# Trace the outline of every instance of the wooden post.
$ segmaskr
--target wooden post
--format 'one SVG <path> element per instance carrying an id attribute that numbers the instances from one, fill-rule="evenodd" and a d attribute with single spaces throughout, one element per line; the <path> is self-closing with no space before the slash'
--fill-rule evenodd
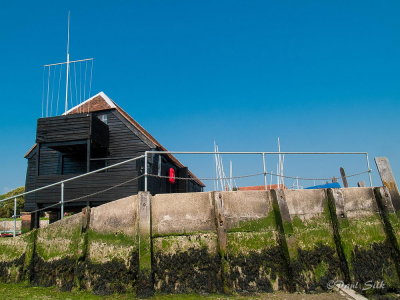
<path id="1" fill-rule="evenodd" d="M 296 245 L 297 242 L 295 237 L 293 236 L 293 232 L 292 221 L 286 199 L 284 190 L 278 189 L 272 189 L 270 192 L 275 218 L 276 223 L 279 234 L 278 233 L 279 245 L 284 254 L 288 280 L 284 287 L 290 292 L 295 292 L 296 288 L 296 284 L 294 278 L 290 255 L 289 252 L 289 245 Z"/>
<path id="2" fill-rule="evenodd" d="M 346 189 L 347 188 L 349 187 L 346 175 L 344 168 L 341 167 L 340 170 L 341 175 L 343 183 L 343 185 Z"/>
<path id="3" fill-rule="evenodd" d="M 139 267 L 137 289 L 137 297 L 151 297 L 154 293 L 154 286 L 152 270 L 152 251 L 151 228 L 151 197 L 150 193 L 146 192 L 139 192 L 138 197 L 138 237 L 139 247 L 138 245 L 139 253 Z"/>
<path id="4" fill-rule="evenodd" d="M 91 139 L 90 137 L 87 141 L 87 172 L 90 172 L 91 160 Z M 89 198 L 87 198 L 86 202 L 86 206 L 90 206 Z M 92 128 L 92 125 L 89 126 L 91 126 L 90 128 Z M 60 217 L 63 218 L 63 216 Z M 92 124 L 92 122 L 90 123 Z M 93 129 L 89 129 L 91 130 Z"/>
<path id="5" fill-rule="evenodd" d="M 33 229 L 33 226 L 32 217 L 31 213 L 27 212 L 21 212 L 21 233 L 25 233 L 28 232 Z"/>
<path id="6" fill-rule="evenodd" d="M 48 212 L 49 218 L 49 224 L 51 224 L 59 220 L 60 219 L 60 215 L 58 211 L 50 211 Z"/>
<path id="7" fill-rule="evenodd" d="M 345 282 L 350 282 L 351 278 L 348 264 L 342 244 L 340 233 L 340 224 L 339 219 L 346 218 L 345 207 L 345 201 L 342 189 L 332 189 L 330 188 L 326 190 L 327 199 L 329 210 L 329 214 L 331 221 L 333 233 L 334 241 L 336 249 L 337 254 L 339 258 L 339 265 L 344 277 Z"/>
<path id="8" fill-rule="evenodd" d="M 87 166 L 86 171 L 89 172 L 90 172 L 91 155 L 91 139 L 88 139 L 87 142 Z"/>
<path id="9" fill-rule="evenodd" d="M 214 196 L 213 197 L 216 229 L 217 233 L 218 250 L 221 260 L 221 279 L 223 287 L 223 293 L 230 293 L 231 287 L 230 283 L 228 281 L 228 269 L 229 269 L 226 252 L 227 250 L 227 231 L 225 219 L 224 206 L 223 198 L 222 193 L 218 192 L 213 193 L 209 193 Z"/>
<path id="10" fill-rule="evenodd" d="M 400 255 L 399 242 L 396 236 L 396 232 L 393 225 L 394 225 L 391 220 L 394 220 L 388 215 L 395 213 L 394 205 L 390 198 L 390 194 L 389 190 L 385 187 L 375 187 L 374 192 L 375 198 L 381 215 L 385 230 L 388 242 L 391 244 L 393 249 L 392 254 L 392 258 L 394 262 L 396 269 L 398 277 L 400 278 Z"/>
<path id="11" fill-rule="evenodd" d="M 37 143 L 37 147 L 36 160 L 36 176 L 39 176 L 40 174 L 40 152 L 41 144 L 39 143 Z"/>
<path id="12" fill-rule="evenodd" d="M 376 157 L 375 160 L 381 179 L 383 184 L 389 191 L 392 201 L 394 207 L 396 211 L 400 210 L 400 195 L 398 187 L 394 176 L 389 162 L 388 158 L 384 157 Z"/>

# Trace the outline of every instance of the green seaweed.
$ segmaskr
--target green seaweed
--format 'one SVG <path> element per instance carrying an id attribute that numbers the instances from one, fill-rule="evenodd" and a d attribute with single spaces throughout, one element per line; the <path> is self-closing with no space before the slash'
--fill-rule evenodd
<path id="1" fill-rule="evenodd" d="M 252 251 L 260 252 L 263 249 L 271 247 L 277 246 L 277 240 L 276 233 L 272 231 L 267 232 L 235 232 L 227 234 L 228 240 L 228 248 L 227 252 L 228 256 L 233 255 L 247 254 Z"/>
<path id="2" fill-rule="evenodd" d="M 378 214 L 368 216 L 355 218 L 347 218 L 339 219 L 340 232 L 344 253 L 348 261 L 350 261 L 352 257 L 355 246 L 362 247 L 370 248 L 373 243 L 382 243 L 386 240 L 386 236 L 383 228 L 382 223 Z"/>
<path id="3" fill-rule="evenodd" d="M 266 217 L 261 218 L 253 220 L 245 221 L 241 221 L 238 225 L 233 228 L 229 229 L 228 232 L 259 232 L 271 230 L 276 228 L 276 224 L 274 212 L 275 211 L 271 210 Z"/>
<path id="4" fill-rule="evenodd" d="M 183 231 L 185 232 L 178 232 L 164 233 L 160 234 L 162 233 L 153 234 L 152 237 L 153 238 L 171 237 L 188 236 L 192 236 L 204 234 L 209 234 L 214 232 L 210 231 L 187 231 L 189 232 Z"/>
<path id="5" fill-rule="evenodd" d="M 139 249 L 139 272 L 151 271 L 152 255 L 152 246 L 151 239 L 149 235 L 148 236 L 144 235 L 145 236 L 140 236 Z"/>
<path id="6" fill-rule="evenodd" d="M 322 277 L 326 276 L 326 275 L 328 272 L 329 268 L 329 264 L 324 261 L 321 261 L 314 269 L 314 275 L 317 281 L 320 281 Z"/>
<path id="7" fill-rule="evenodd" d="M 46 261 L 57 258 L 73 257 L 77 257 L 79 248 L 79 241 L 81 237 L 81 224 L 78 224 L 70 228 L 66 229 L 63 227 L 59 226 L 52 228 L 50 227 L 42 229 L 38 231 L 38 237 L 52 241 L 54 238 L 61 239 L 65 239 L 67 246 L 58 250 L 56 247 L 47 247 L 47 245 L 42 245 L 37 239 L 36 244 L 36 254 Z"/>
<path id="8" fill-rule="evenodd" d="M 103 242 L 109 244 L 113 244 L 123 246 L 131 246 L 136 244 L 136 239 L 135 237 L 131 237 L 127 235 L 120 232 L 114 233 L 116 234 L 104 233 L 100 233 L 96 231 L 89 229 L 88 232 L 88 237 L 89 241 L 94 241 L 94 240 Z"/>

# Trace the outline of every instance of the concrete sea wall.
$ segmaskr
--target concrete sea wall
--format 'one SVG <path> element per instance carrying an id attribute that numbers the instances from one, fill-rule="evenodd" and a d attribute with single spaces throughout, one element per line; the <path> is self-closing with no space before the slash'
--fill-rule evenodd
<path id="1" fill-rule="evenodd" d="M 0 231 L 13 231 L 14 229 L 14 221 L 12 220 L 2 220 L 4 221 L 0 221 Z M 40 228 L 44 228 L 45 227 L 49 224 L 49 220 L 40 220 Z M 17 219 L 16 224 L 16 230 L 19 231 L 21 230 L 21 220 L 19 219 Z"/>
<path id="2" fill-rule="evenodd" d="M 0 280 L 7 282 L 27 281 L 37 285 L 57 286 L 65 290 L 76 288 L 86 289 L 98 294 L 129 292 L 144 296 L 160 293 L 247 292 L 302 291 L 309 292 L 326 290 L 331 280 L 342 280 L 348 283 L 384 282 L 386 291 L 399 291 L 400 257 L 399 244 L 400 222 L 386 187 L 315 190 L 284 190 L 221 192 L 151 195 L 144 193 L 122 199 L 94 208 L 86 208 L 78 214 L 15 238 L 0 239 Z"/>

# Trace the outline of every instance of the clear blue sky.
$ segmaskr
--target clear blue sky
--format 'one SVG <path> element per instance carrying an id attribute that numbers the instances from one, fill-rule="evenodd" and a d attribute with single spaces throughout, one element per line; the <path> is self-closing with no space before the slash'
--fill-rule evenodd
<path id="1" fill-rule="evenodd" d="M 214 139 L 224 151 L 276 151 L 276 139 L 280 135 L 284 151 L 368 151 L 371 156 L 388 156 L 396 173 L 400 177 L 399 147 L 400 77 L 400 1 L 193 1 L 5 1 L 0 10 L 0 79 L 2 112 L 0 120 L 0 192 L 23 185 L 25 180 L 26 162 L 23 156 L 34 142 L 36 121 L 41 113 L 42 81 L 42 65 L 65 60 L 67 10 L 71 9 L 71 59 L 96 57 L 93 92 L 103 91 L 118 103 L 170 150 L 212 150 Z M 285 171 L 289 175 L 312 177 L 336 176 L 341 165 L 350 173 L 366 169 L 361 159 L 287 159 Z M 200 176 L 212 175 L 212 159 L 185 158 L 185 162 Z M 259 171 L 260 164 L 234 158 L 235 175 Z M 275 169 L 275 162 L 269 159 L 269 164 Z M 261 180 L 245 184 L 262 184 Z M 375 184 L 379 183 L 375 173 Z"/>

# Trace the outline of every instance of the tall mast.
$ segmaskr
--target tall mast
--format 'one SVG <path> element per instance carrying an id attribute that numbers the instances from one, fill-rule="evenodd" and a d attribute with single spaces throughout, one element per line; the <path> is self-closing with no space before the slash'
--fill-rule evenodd
<path id="1" fill-rule="evenodd" d="M 62 65 L 66 65 L 66 72 L 65 95 L 65 110 L 64 115 L 68 110 L 68 104 L 69 96 L 71 97 L 71 102 L 72 104 L 73 94 L 69 95 L 70 67 L 70 64 L 81 62 L 91 61 L 90 82 L 90 86 L 89 95 L 90 97 L 90 93 L 92 82 L 93 62 L 94 58 L 90 58 L 82 59 L 71 61 L 70 58 L 70 11 L 68 11 L 67 36 L 66 58 L 67 58 L 65 62 L 56 63 L 44 65 L 44 67 L 49 67 L 49 77 L 50 75 L 50 67 L 54 66 L 58 66 L 62 67 Z M 77 105 L 81 103 L 81 99 L 78 99 L 78 95 L 76 95 L 76 101 Z M 71 76 L 71 79 L 75 78 L 75 85 L 77 85 L 76 80 L 77 80 L 75 71 L 75 76 Z M 61 81 L 61 68 L 60 73 L 59 82 Z M 86 68 L 85 70 L 85 85 L 86 83 Z M 58 102 L 59 98 L 57 96 L 57 108 L 58 106 Z M 79 79 L 82 80 L 81 74 Z M 58 88 L 60 89 L 60 82 Z M 50 86 L 48 86 L 49 91 Z M 72 79 L 71 82 L 72 85 Z M 86 97 L 86 95 L 83 96 Z"/>
<path id="2" fill-rule="evenodd" d="M 69 111 L 68 110 L 68 93 L 69 75 L 69 67 L 70 57 L 69 53 L 70 35 L 70 10 L 68 13 L 68 21 L 67 46 L 67 52 L 66 57 L 67 55 L 66 68 L 66 83 L 65 102 L 65 112 Z"/>

